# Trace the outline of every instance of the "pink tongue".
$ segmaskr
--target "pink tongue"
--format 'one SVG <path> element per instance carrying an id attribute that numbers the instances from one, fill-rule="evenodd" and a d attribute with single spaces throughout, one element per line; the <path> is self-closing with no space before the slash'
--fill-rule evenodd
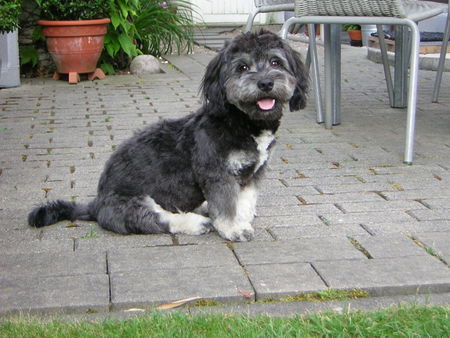
<path id="1" fill-rule="evenodd" d="M 275 104 L 275 99 L 271 98 L 265 98 L 267 99 L 262 99 L 258 101 L 257 100 L 257 105 L 258 105 L 260 109 L 265 110 L 269 110 L 273 108 Z"/>

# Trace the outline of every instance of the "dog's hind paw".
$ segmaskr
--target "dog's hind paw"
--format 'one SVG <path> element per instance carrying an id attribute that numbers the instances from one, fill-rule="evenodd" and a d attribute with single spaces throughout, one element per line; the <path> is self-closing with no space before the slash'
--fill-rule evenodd
<path id="1" fill-rule="evenodd" d="M 219 222 L 215 221 L 214 225 L 218 232 L 221 237 L 230 241 L 249 241 L 253 239 L 254 235 L 254 230 L 250 223 L 236 224 L 230 225 L 225 222 Z"/>
<path id="2" fill-rule="evenodd" d="M 198 214 L 192 213 L 183 213 L 181 214 L 173 214 L 177 216 L 175 217 L 172 216 L 169 222 L 170 228 L 170 233 L 181 233 L 191 235 L 198 235 L 205 234 L 209 232 L 213 229 L 211 220 L 207 217 Z"/>

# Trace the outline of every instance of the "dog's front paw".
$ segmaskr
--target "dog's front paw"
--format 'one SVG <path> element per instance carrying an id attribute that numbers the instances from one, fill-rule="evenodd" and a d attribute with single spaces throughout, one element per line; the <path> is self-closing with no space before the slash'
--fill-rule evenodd
<path id="1" fill-rule="evenodd" d="M 242 223 L 234 224 L 233 222 L 215 221 L 214 226 L 218 232 L 221 237 L 230 241 L 250 241 L 254 236 L 254 230 L 250 223 Z"/>

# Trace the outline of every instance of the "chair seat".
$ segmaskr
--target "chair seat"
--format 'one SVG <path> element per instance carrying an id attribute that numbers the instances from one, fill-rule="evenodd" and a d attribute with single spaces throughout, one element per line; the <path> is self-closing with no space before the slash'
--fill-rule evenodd
<path id="1" fill-rule="evenodd" d="M 402 4 L 407 18 L 412 20 L 416 22 L 424 20 L 448 11 L 448 5 L 445 4 L 428 1 L 406 0 L 402 0 Z"/>
<path id="2" fill-rule="evenodd" d="M 292 0 L 255 0 L 254 2 L 256 7 L 270 6 L 277 5 L 288 4 L 292 4 L 293 6 L 294 1 Z"/>

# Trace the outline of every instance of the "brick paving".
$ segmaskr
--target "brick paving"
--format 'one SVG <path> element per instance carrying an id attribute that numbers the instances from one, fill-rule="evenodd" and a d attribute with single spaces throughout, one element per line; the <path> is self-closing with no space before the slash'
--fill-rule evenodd
<path id="1" fill-rule="evenodd" d="M 174 235 L 138 235 L 122 236 L 100 229 L 95 222 L 63 222 L 41 229 L 29 228 L 26 223 L 27 213 L 37 204 L 56 198 L 86 201 L 95 196 L 97 182 L 105 161 L 119 144 L 135 130 L 163 118 L 179 117 L 196 110 L 200 104 L 198 88 L 206 64 L 215 53 L 197 48 L 196 54 L 167 57 L 169 64 L 163 64 L 164 73 L 139 77 L 131 75 L 109 76 L 103 81 L 83 81 L 77 85 L 46 79 L 24 80 L 21 87 L 0 90 L 0 272 L 0 315 L 29 311 L 35 313 L 60 312 L 70 313 L 105 312 L 117 313 L 130 308 L 152 308 L 157 305 L 195 296 L 220 303 L 245 304 L 256 300 L 271 299 L 328 289 L 366 289 L 375 299 L 421 294 L 429 295 L 430 299 L 447 299 L 450 292 L 450 108 L 450 76 L 444 73 L 440 103 L 430 103 L 434 72 L 420 71 L 415 160 L 411 167 L 402 164 L 406 111 L 389 108 L 381 66 L 365 59 L 366 49 L 342 46 L 342 124 L 329 130 L 315 123 L 314 98 L 310 98 L 308 108 L 299 112 L 286 112 L 278 136 L 277 146 L 261 188 L 255 222 L 256 238 L 250 243 L 226 243 L 215 233 L 200 236 Z M 303 52 L 305 47 L 298 43 L 291 44 Z"/>

